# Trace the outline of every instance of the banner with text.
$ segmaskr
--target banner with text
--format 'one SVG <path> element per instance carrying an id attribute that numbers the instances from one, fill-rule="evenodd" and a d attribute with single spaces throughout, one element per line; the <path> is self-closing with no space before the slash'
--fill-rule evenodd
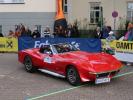
<path id="1" fill-rule="evenodd" d="M 102 48 L 105 50 L 109 49 L 113 51 L 114 52 L 114 56 L 118 59 L 122 61 L 133 62 L 133 41 L 123 41 L 113 40 L 115 41 L 102 40 Z"/>
<path id="2" fill-rule="evenodd" d="M 27 49 L 30 48 L 38 48 L 42 46 L 40 45 L 49 44 L 64 43 L 69 43 L 73 45 L 81 50 L 91 52 L 100 52 L 101 50 L 101 41 L 100 39 L 96 39 L 80 38 L 39 38 L 35 39 L 28 37 L 20 37 L 18 40 L 19 45 L 18 49 L 21 50 Z"/>
<path id="3" fill-rule="evenodd" d="M 0 37 L 0 52 L 17 52 L 18 50 L 18 39 L 14 38 L 12 38 Z"/>

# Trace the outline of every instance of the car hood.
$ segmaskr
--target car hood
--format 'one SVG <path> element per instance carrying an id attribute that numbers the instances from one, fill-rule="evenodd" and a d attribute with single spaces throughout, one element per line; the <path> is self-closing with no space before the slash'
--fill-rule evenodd
<path id="1" fill-rule="evenodd" d="M 79 51 L 75 51 L 77 52 L 70 52 L 63 55 L 62 56 L 63 58 L 72 59 L 77 62 L 78 62 L 84 66 L 82 67 L 87 67 L 88 70 L 94 72 L 98 72 L 96 73 L 111 71 L 119 70 L 122 66 L 121 62 L 119 61 L 111 55 L 104 53 L 91 53 Z"/>

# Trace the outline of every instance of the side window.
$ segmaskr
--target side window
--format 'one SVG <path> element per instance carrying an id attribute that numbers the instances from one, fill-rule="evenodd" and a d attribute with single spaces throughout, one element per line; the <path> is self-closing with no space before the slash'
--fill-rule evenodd
<path id="1" fill-rule="evenodd" d="M 133 21 L 133 2 L 128 2 L 127 5 L 127 18 L 129 21 Z"/>

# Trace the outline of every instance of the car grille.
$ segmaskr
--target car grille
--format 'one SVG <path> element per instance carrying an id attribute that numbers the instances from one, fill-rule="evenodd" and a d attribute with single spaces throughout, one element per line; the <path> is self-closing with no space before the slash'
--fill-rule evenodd
<path id="1" fill-rule="evenodd" d="M 119 71 L 112 71 L 114 72 L 110 72 L 98 74 L 95 76 L 98 78 L 102 77 L 106 77 L 110 75 L 114 75 Z"/>

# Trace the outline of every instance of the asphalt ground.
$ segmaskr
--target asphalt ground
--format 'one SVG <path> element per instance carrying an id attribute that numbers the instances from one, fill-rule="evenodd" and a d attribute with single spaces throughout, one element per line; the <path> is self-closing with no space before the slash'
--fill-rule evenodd
<path id="1" fill-rule="evenodd" d="M 121 71 L 117 77 L 113 78 L 110 83 L 108 83 L 96 85 L 92 82 L 86 83 L 80 86 L 76 87 L 71 86 L 65 79 L 62 79 L 51 76 L 40 72 L 39 71 L 35 73 L 29 73 L 25 71 L 24 66 L 20 63 L 18 62 L 17 58 L 17 54 L 11 54 L 1 53 L 0 56 L 0 100 L 133 100 L 133 66 L 125 66 Z"/>

